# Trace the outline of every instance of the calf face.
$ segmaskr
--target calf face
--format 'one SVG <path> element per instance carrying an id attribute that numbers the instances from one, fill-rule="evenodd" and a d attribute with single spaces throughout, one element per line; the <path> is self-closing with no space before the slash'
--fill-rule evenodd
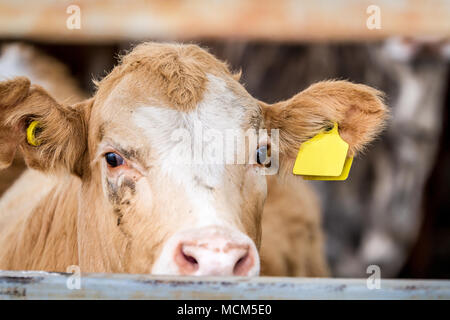
<path id="1" fill-rule="evenodd" d="M 185 45 L 146 43 L 138 46 L 106 77 L 98 83 L 98 89 L 94 97 L 76 105 L 68 106 L 57 103 L 41 87 L 33 86 L 23 77 L 0 83 L 0 131 L 6 134 L 0 135 L 0 165 L 7 166 L 19 146 L 23 151 L 27 164 L 36 169 L 78 176 L 82 183 L 78 209 L 78 249 L 81 268 L 87 272 L 119 272 L 202 275 L 257 275 L 259 271 L 258 249 L 261 241 L 261 215 L 266 194 L 266 174 L 276 171 L 286 172 L 291 169 L 300 144 L 335 122 L 339 123 L 341 137 L 349 143 L 349 155 L 354 155 L 380 132 L 386 117 L 386 109 L 377 90 L 343 81 L 329 81 L 316 84 L 286 101 L 270 105 L 252 98 L 225 65 L 197 46 Z M 31 120 L 39 120 L 38 147 L 27 143 L 25 131 Z"/>

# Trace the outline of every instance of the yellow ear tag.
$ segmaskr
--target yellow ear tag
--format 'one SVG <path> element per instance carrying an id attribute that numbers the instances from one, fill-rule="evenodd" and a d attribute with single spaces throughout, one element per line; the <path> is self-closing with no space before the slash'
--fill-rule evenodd
<path id="1" fill-rule="evenodd" d="M 339 136 L 337 123 L 334 123 L 334 126 L 331 130 L 322 132 L 302 144 L 300 148 L 294 165 L 293 172 L 296 175 L 302 175 L 307 180 L 345 180 L 348 176 L 351 166 L 353 158 L 347 158 L 348 144 Z"/>
<path id="2" fill-rule="evenodd" d="M 37 120 L 33 121 L 32 121 L 27 128 L 26 132 L 27 136 L 27 141 L 30 145 L 34 146 L 38 146 L 40 145 L 40 141 L 36 138 L 36 131 L 40 129 L 40 125 L 39 121 L 35 121 Z"/>
<path id="3" fill-rule="evenodd" d="M 343 181 L 347 179 L 350 171 L 351 166 L 353 161 L 353 157 L 347 157 L 344 164 L 344 167 L 341 174 L 340 175 L 336 177 L 328 176 L 310 176 L 312 175 L 302 177 L 306 180 L 313 180 L 334 181 Z"/>

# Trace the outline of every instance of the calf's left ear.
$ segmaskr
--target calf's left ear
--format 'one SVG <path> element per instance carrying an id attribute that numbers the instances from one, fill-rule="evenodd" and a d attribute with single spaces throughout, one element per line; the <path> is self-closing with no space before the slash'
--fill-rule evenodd
<path id="1" fill-rule="evenodd" d="M 265 124 L 267 129 L 279 129 L 280 143 L 279 149 L 280 155 L 280 163 L 283 167 L 283 161 L 290 160 L 294 161 L 296 157 L 301 144 L 327 128 L 333 127 L 333 123 L 338 123 L 339 133 L 342 139 L 348 143 L 348 156 L 354 156 L 376 137 L 384 129 L 388 116 L 388 110 L 383 101 L 383 94 L 377 90 L 362 84 L 356 84 L 346 81 L 324 81 L 312 85 L 288 100 L 269 105 L 262 102 Z"/>
<path id="2" fill-rule="evenodd" d="M 83 158 L 85 154 L 87 143 L 87 121 L 92 101 L 88 100 L 73 106 L 67 106 L 59 103 L 48 94 L 42 87 L 30 84 L 29 80 L 23 77 L 19 77 L 8 81 L 0 82 L 0 169 L 8 167 L 12 161 L 17 148 L 21 149 L 28 167 L 45 171 L 56 171 L 60 169 L 65 169 L 77 175 L 81 176 L 83 172 Z M 32 122 L 37 125 L 32 134 L 35 141 L 31 142 L 27 130 Z"/>

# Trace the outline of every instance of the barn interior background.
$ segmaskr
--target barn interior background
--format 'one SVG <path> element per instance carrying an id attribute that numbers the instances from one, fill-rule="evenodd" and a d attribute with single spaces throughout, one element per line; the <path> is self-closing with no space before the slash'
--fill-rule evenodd
<path id="1" fill-rule="evenodd" d="M 63 62 L 85 92 L 94 92 L 92 78 L 100 78 L 114 66 L 117 56 L 143 40 L 196 42 L 230 63 L 234 70 L 243 69 L 242 81 L 249 92 L 257 98 L 269 102 L 285 99 L 316 81 L 327 79 L 345 79 L 373 86 L 385 92 L 393 116 L 388 128 L 366 153 L 355 161 L 349 180 L 342 182 L 315 182 L 322 196 L 323 221 L 327 236 L 327 253 L 334 277 L 365 277 L 367 265 L 376 264 L 381 267 L 382 277 L 425 278 L 450 278 L 450 145 L 449 80 L 450 40 L 450 2 L 445 0 L 357 1 L 310 0 L 306 1 L 282 0 L 203 0 L 113 1 L 0 0 L 0 43 L 2 47 L 12 42 L 26 43 Z M 19 172 L 0 171 L 0 194 Z"/>

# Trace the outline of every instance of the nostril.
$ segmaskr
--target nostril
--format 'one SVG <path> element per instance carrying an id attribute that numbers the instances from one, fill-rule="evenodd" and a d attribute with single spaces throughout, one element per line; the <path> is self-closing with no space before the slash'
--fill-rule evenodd
<path id="1" fill-rule="evenodd" d="M 191 274 L 197 271 L 199 267 L 198 261 L 197 260 L 193 255 L 188 252 L 187 251 L 184 245 L 180 245 L 176 251 L 175 257 L 175 261 L 178 267 L 181 274 L 185 274 L 186 275 Z"/>
<path id="2" fill-rule="evenodd" d="M 245 256 L 239 259 L 236 264 L 234 268 L 234 269 L 233 273 L 236 274 L 239 270 L 247 257 L 247 255 L 245 255 Z"/>
<path id="3" fill-rule="evenodd" d="M 243 276 L 247 275 L 247 274 L 253 265 L 253 260 L 248 250 L 236 263 L 233 270 L 233 274 L 237 276 Z"/>
<path id="4" fill-rule="evenodd" d="M 190 263 L 194 265 L 198 264 L 197 260 L 193 257 L 184 253 L 185 252 L 182 252 L 184 259 L 188 261 Z"/>

